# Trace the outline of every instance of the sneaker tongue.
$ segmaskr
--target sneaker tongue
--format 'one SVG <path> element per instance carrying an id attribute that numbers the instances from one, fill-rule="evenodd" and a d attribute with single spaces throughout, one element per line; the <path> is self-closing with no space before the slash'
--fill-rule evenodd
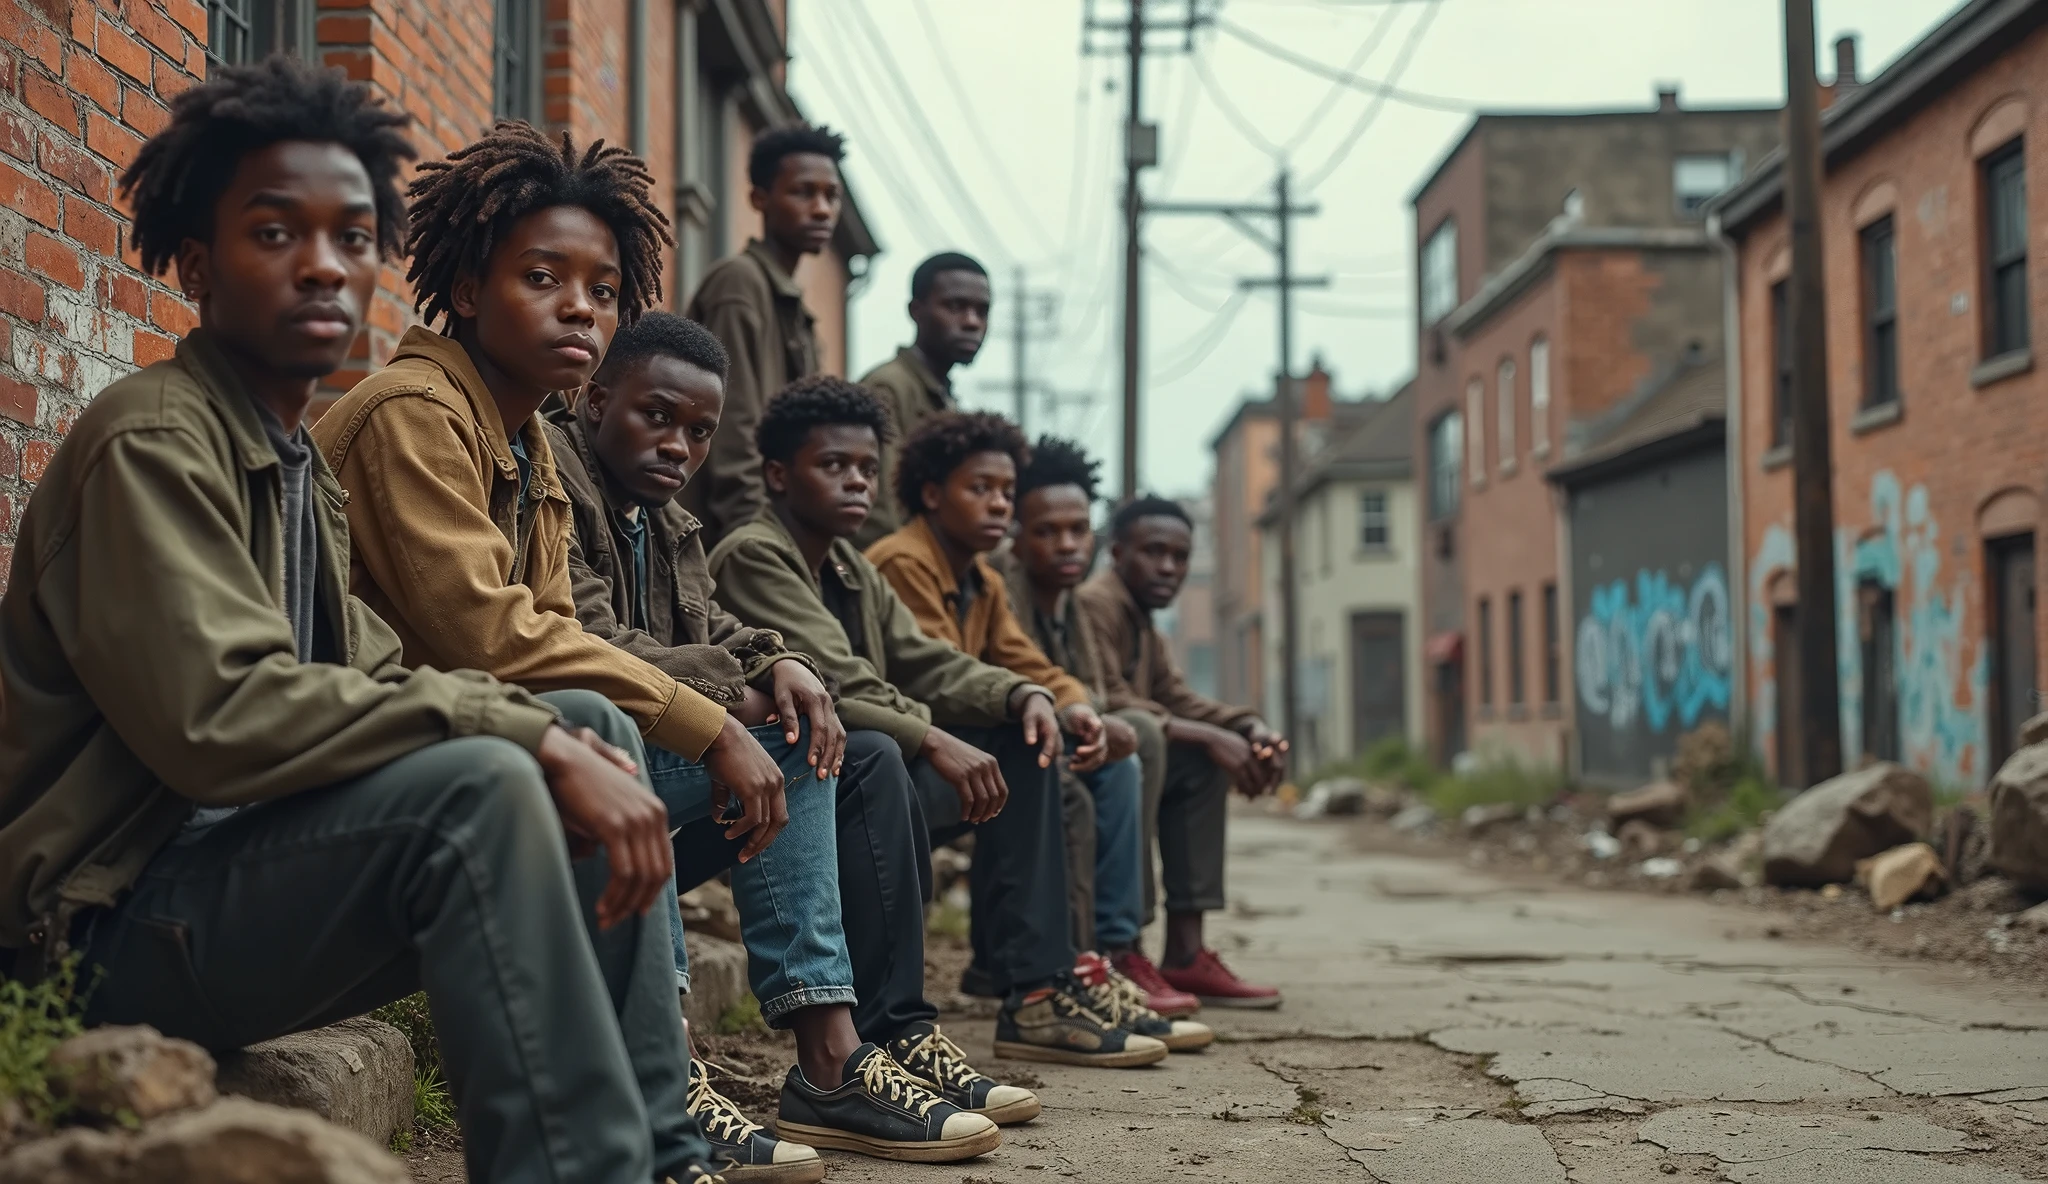
<path id="1" fill-rule="evenodd" d="M 870 1042 L 863 1044 L 850 1055 L 843 1068 L 844 1078 L 849 1081 L 859 1077 L 861 1068 L 871 1055 L 886 1055 L 879 1045 Z"/>

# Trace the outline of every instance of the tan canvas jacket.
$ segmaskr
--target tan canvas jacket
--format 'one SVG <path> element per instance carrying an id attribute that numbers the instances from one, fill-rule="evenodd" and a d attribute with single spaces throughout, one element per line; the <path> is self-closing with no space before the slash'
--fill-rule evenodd
<path id="1" fill-rule="evenodd" d="M 233 806 L 273 799 L 363 775 L 430 744 L 465 735 L 496 735 L 535 751 L 556 714 L 526 693 L 471 671 L 406 670 L 394 632 L 344 587 L 350 543 L 342 490 L 323 463 L 313 464 L 319 539 L 317 662 L 301 664 L 285 609 L 279 463 L 253 404 L 201 330 L 181 341 L 174 356 L 114 383 L 87 406 L 56 453 L 23 514 L 0 620 L 0 948 L 65 937 L 71 911 L 114 904 L 198 805 Z"/>
<path id="2" fill-rule="evenodd" d="M 1238 730 L 1257 717 L 1253 709 L 1229 706 L 1200 694 L 1189 687 L 1153 624 L 1150 612 L 1139 606 L 1113 568 L 1105 567 L 1075 590 L 1081 616 L 1091 633 L 1111 711 L 1137 708 L 1163 719 L 1182 718 Z"/>
<path id="3" fill-rule="evenodd" d="M 354 542 L 352 589 L 398 631 L 407 665 L 481 669 L 536 692 L 577 687 L 602 694 L 635 720 L 648 740 L 695 760 L 724 726 L 725 708 L 648 663 L 584 631 L 576 615 L 569 568 L 570 512 L 538 414 L 518 429 L 533 470 L 526 505 L 520 505 L 518 469 L 494 401 L 459 342 L 417 326 L 407 331 L 389 365 L 367 377 L 331 408 L 312 432 L 349 496 L 348 515 Z"/>

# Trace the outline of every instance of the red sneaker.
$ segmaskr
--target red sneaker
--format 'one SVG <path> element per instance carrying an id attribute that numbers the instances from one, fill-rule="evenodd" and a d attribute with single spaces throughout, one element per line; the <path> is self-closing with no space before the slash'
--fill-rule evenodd
<path id="1" fill-rule="evenodd" d="M 1144 994 L 1146 1006 L 1160 1016 L 1170 1019 L 1191 1015 L 1200 1010 L 1201 1001 L 1192 994 L 1177 989 L 1168 983 L 1154 963 L 1139 950 L 1134 949 L 1112 955 L 1111 961 L 1117 971 L 1137 985 Z"/>
<path id="2" fill-rule="evenodd" d="M 1179 968 L 1166 968 L 1160 972 L 1163 979 L 1173 987 L 1197 997 L 1202 1004 L 1229 1008 L 1263 1010 L 1279 1008 L 1283 999 L 1277 988 L 1247 983 L 1230 970 L 1213 950 L 1203 949 L 1189 965 Z"/>

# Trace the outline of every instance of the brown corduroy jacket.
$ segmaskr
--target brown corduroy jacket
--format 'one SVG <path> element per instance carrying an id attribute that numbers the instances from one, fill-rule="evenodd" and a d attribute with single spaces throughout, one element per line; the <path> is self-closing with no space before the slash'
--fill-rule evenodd
<path id="1" fill-rule="evenodd" d="M 406 665 L 478 669 L 533 691 L 583 688 L 602 694 L 635 720 L 648 740 L 692 759 L 700 758 L 724 725 L 725 708 L 656 667 L 584 631 L 577 617 L 569 569 L 570 512 L 538 414 L 517 428 L 532 470 L 525 502 L 521 503 L 519 470 L 495 402 L 460 343 L 421 327 L 407 331 L 391 363 L 362 381 L 327 412 L 312 433 L 349 496 L 347 510 L 354 543 L 351 588 L 398 632 Z"/>
<path id="2" fill-rule="evenodd" d="M 1150 612 L 1137 603 L 1113 568 L 1105 567 L 1075 590 L 1080 613 L 1090 631 L 1095 650 L 1101 657 L 1110 710 L 1139 709 L 1163 719 L 1181 718 L 1238 730 L 1258 718 L 1252 709 L 1226 705 L 1190 689 L 1153 623 Z"/>

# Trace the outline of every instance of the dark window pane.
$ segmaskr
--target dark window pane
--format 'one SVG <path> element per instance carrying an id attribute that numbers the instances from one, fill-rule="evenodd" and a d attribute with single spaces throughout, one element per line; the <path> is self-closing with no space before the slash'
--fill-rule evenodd
<path id="1" fill-rule="evenodd" d="M 208 40 L 207 53 L 210 71 L 220 66 L 246 64 L 255 57 L 251 34 L 253 17 L 252 8 L 260 0 L 208 0 Z"/>
<path id="2" fill-rule="evenodd" d="M 1542 615 L 1544 654 L 1544 703 L 1557 704 L 1560 692 L 1560 670 L 1558 600 L 1556 584 L 1546 584 L 1543 589 Z"/>
<path id="3" fill-rule="evenodd" d="M 1518 706 L 1525 702 L 1524 685 L 1524 647 L 1522 601 L 1521 592 L 1510 593 L 1507 603 L 1507 623 L 1508 699 L 1510 704 Z"/>
<path id="4" fill-rule="evenodd" d="M 1994 336 L 1992 353 L 1999 354 L 2025 348 L 2029 341 L 2027 294 L 2028 287 L 2024 260 L 1999 268 L 1994 279 Z"/>
<path id="5" fill-rule="evenodd" d="M 1481 705 L 1491 705 L 1493 699 L 1491 657 L 1492 624 L 1489 601 L 1483 598 L 1478 603 L 1477 611 L 1478 623 L 1478 643 L 1475 656 L 1478 666 L 1479 701 Z"/>
<path id="6" fill-rule="evenodd" d="M 1893 219 L 1886 217 L 1864 229 L 1861 235 L 1864 279 L 1865 357 L 1866 389 L 1864 393 L 1864 406 L 1869 407 L 1888 405 L 1899 398 L 1896 320 L 1896 241 Z"/>
<path id="7" fill-rule="evenodd" d="M 1773 418 L 1771 443 L 1775 446 L 1787 444 L 1790 438 L 1792 366 L 1790 348 L 1789 303 L 1787 281 L 1780 281 L 1771 287 L 1773 386 Z"/>
<path id="8" fill-rule="evenodd" d="M 1985 342 L 1987 354 L 1996 355 L 2027 347 L 2030 338 L 2026 272 L 2027 252 L 2027 218 L 2023 144 L 2018 142 L 1986 159 L 1983 168 L 1985 204 L 1985 244 L 1987 255 Z"/>

